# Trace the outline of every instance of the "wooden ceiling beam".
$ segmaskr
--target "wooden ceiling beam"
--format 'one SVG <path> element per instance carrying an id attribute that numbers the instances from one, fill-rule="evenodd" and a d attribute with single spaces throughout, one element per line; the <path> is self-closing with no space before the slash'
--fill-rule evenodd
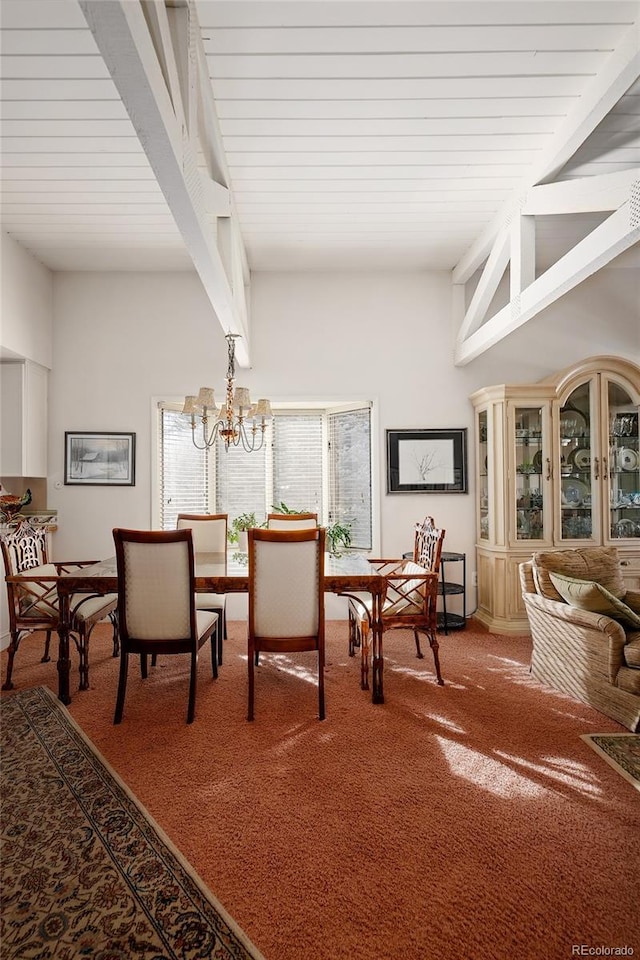
<path id="1" fill-rule="evenodd" d="M 240 334 L 242 339 L 237 342 L 236 357 L 240 366 L 249 366 L 246 309 L 238 310 L 238 300 L 246 295 L 246 290 L 234 292 L 216 241 L 216 230 L 212 228 L 206 209 L 205 196 L 198 164 L 199 145 L 192 129 L 189 133 L 176 113 L 158 55 L 155 43 L 141 5 L 124 0 L 79 0 L 81 8 L 173 215 L 186 247 L 223 331 Z M 187 122 L 195 116 L 183 99 L 182 109 Z M 199 96 L 198 90 L 189 90 L 189 96 Z M 196 16 L 190 5 L 186 14 Z M 174 58 L 179 70 L 181 57 Z M 195 52 L 187 50 L 187 58 Z"/>
<path id="2" fill-rule="evenodd" d="M 453 283 L 465 283 L 489 256 L 495 238 L 503 227 L 511 220 L 515 211 L 522 208 L 531 187 L 554 175 L 576 151 L 640 75 L 640 21 L 637 21 L 629 30 L 617 48 L 563 123 L 555 136 L 552 144 L 537 163 L 528 178 L 504 205 L 452 271 Z"/>
<path id="3" fill-rule="evenodd" d="M 455 365 L 464 365 L 479 356 L 605 265 L 640 240 L 640 224 L 632 209 L 632 201 L 628 201 L 544 273 L 521 292 L 519 299 L 512 299 L 510 303 L 488 320 L 456 348 Z"/>

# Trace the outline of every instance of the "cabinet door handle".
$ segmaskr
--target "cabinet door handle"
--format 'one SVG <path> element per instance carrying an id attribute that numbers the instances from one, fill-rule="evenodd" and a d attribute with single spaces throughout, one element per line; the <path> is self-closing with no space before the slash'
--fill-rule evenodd
<path id="1" fill-rule="evenodd" d="M 546 472 L 546 479 L 547 481 L 551 480 L 552 475 L 551 470 L 551 462 L 550 458 L 546 458 L 547 471 Z"/>
<path id="2" fill-rule="evenodd" d="M 599 460 L 596 456 L 594 459 L 594 476 L 595 480 L 599 480 Z"/>
<path id="3" fill-rule="evenodd" d="M 608 465 L 607 458 L 603 456 L 602 461 L 602 476 L 605 481 L 608 477 Z"/>

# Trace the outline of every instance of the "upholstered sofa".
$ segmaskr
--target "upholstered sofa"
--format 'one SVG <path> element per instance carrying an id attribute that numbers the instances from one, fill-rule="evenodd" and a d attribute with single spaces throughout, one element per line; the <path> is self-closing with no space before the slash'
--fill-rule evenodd
<path id="1" fill-rule="evenodd" d="M 533 553 L 531 560 L 520 565 L 520 579 L 533 642 L 531 671 L 534 677 L 580 700 L 634 732 L 640 731 L 640 592 L 627 590 L 623 581 L 616 548 L 593 547 Z"/>

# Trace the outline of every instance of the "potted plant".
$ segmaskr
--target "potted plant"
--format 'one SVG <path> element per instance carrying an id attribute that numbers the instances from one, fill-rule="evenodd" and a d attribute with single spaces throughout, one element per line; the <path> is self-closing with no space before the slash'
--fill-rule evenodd
<path id="1" fill-rule="evenodd" d="M 246 552 L 248 547 L 247 538 L 247 531 L 251 528 L 258 527 L 258 522 L 254 512 L 241 514 L 232 520 L 228 533 L 228 540 L 230 544 L 237 544 L 237 547 L 240 552 Z"/>
<path id="2" fill-rule="evenodd" d="M 340 548 L 348 549 L 351 543 L 351 522 L 342 523 L 337 521 L 326 528 L 326 538 L 330 553 L 334 556 L 338 557 L 342 555 L 343 550 Z"/>

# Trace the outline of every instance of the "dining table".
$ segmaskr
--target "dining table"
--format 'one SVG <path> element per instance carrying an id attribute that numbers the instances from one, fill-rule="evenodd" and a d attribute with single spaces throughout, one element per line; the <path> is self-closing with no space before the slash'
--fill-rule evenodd
<path id="1" fill-rule="evenodd" d="M 381 613 L 385 589 L 385 579 L 364 554 L 346 553 L 338 557 L 326 552 L 324 568 L 324 588 L 326 592 L 358 600 L 358 594 L 367 593 L 372 597 L 371 609 L 368 613 L 363 606 L 363 614 L 369 618 L 371 635 L 371 699 L 374 704 L 384 704 L 383 680 L 382 619 Z M 117 568 L 114 556 L 63 574 L 56 578 L 59 603 L 58 696 L 61 702 L 67 705 L 71 702 L 69 677 L 70 673 L 69 637 L 71 629 L 70 601 L 72 596 L 81 593 L 100 595 L 117 592 Z M 237 552 L 229 555 L 205 553 L 195 553 L 194 586 L 197 593 L 214 593 L 219 594 L 248 593 L 249 587 L 248 555 Z M 368 655 L 361 658 L 360 685 L 363 690 L 369 690 Z"/>

